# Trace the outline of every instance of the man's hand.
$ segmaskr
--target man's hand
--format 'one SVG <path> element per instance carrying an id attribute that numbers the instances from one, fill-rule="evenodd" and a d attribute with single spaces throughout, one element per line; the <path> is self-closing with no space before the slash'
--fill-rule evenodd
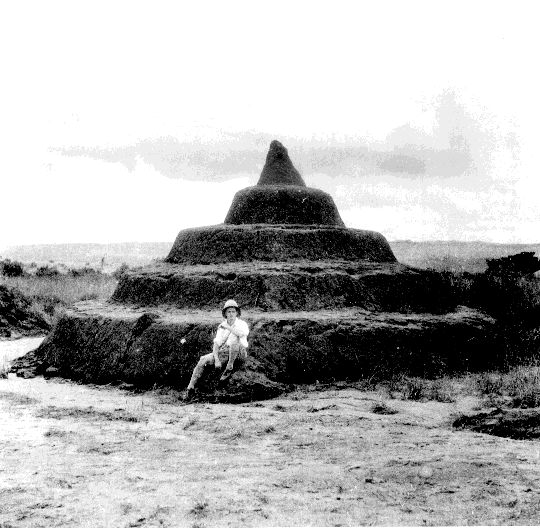
<path id="1" fill-rule="evenodd" d="M 215 358 L 214 361 L 214 365 L 216 369 L 220 369 L 222 365 L 220 360 L 219 358 Z"/>

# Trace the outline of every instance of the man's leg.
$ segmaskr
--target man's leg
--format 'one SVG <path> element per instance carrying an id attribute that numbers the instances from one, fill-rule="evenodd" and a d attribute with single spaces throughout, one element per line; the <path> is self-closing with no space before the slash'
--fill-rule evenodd
<path id="1" fill-rule="evenodd" d="M 229 357 L 227 365 L 225 371 L 219 380 L 223 381 L 229 378 L 233 371 L 234 363 L 237 358 L 243 361 L 247 358 L 247 349 L 239 344 L 234 344 L 229 347 Z"/>
<path id="2" fill-rule="evenodd" d="M 190 381 L 187 388 L 188 391 L 193 390 L 198 381 L 202 375 L 206 367 L 210 365 L 214 366 L 215 360 L 213 352 L 208 354 L 203 355 L 199 360 L 193 371 Z"/>

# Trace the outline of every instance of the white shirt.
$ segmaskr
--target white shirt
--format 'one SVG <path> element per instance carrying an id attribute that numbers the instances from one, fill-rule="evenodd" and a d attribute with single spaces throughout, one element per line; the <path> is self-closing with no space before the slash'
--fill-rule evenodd
<path id="1" fill-rule="evenodd" d="M 248 344 L 247 337 L 249 333 L 249 328 L 246 322 L 236 317 L 234 324 L 231 326 L 242 334 L 239 336 L 236 335 L 229 330 L 223 328 L 219 326 L 216 333 L 216 337 L 214 339 L 214 343 L 218 344 L 220 347 L 224 345 L 230 346 L 239 342 L 243 347 L 247 348 Z"/>

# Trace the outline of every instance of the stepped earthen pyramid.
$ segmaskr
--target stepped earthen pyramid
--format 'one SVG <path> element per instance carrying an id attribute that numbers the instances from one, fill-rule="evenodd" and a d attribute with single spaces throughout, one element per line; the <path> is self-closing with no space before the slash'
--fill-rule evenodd
<path id="1" fill-rule="evenodd" d="M 307 186 L 281 143 L 272 141 L 258 184 L 237 192 L 223 224 L 180 231 L 165 261 L 125 273 L 109 302 L 85 302 L 77 304 L 62 317 L 37 352 L 41 371 L 51 366 L 63 376 L 88 382 L 106 383 L 120 380 L 145 387 L 157 384 L 184 388 L 199 356 L 210 351 L 213 334 L 220 321 L 220 309 L 225 299 L 234 298 L 241 305 L 244 319 L 250 324 L 250 356 L 245 370 L 233 374 L 229 386 L 218 390 L 209 383 L 208 398 L 219 401 L 237 401 L 274 396 L 293 384 L 349 380 L 400 373 L 433 376 L 449 371 L 474 368 L 478 349 L 488 346 L 493 334 L 493 320 L 470 308 L 458 306 L 448 280 L 440 274 L 399 264 L 385 238 L 377 232 L 346 228 L 330 194 Z"/>

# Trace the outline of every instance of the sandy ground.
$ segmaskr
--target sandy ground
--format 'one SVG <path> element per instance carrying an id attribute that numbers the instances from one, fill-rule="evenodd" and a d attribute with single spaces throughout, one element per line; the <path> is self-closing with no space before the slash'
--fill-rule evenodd
<path id="1" fill-rule="evenodd" d="M 447 403 L 393 400 L 381 393 L 356 390 L 315 390 L 310 386 L 274 400 L 241 405 L 179 404 L 175 394 L 133 394 L 111 387 L 83 386 L 59 380 L 22 379 L 11 376 L 0 380 L 0 527 L 139 527 L 298 526 L 540 524 L 540 442 L 513 440 L 451 429 L 452 417 L 473 410 L 479 402 L 470 397 Z M 36 345 L 36 341 L 21 340 L 17 342 L 0 342 L 0 350 L 11 358 Z M 391 415 L 375 414 L 374 405 L 383 402 L 398 412 Z"/>
<path id="2" fill-rule="evenodd" d="M 33 349 L 37 348 L 44 338 L 42 337 L 31 337 L 27 338 L 23 338 L 14 340 L 4 340 L 0 339 L 0 367 L 6 365 L 14 359 Z"/>

